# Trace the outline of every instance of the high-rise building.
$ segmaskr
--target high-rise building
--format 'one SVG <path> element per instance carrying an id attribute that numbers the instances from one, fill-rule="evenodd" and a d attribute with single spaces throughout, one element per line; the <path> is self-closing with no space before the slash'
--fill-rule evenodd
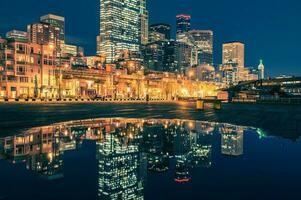
<path id="1" fill-rule="evenodd" d="M 166 38 L 164 34 L 157 32 L 150 31 L 149 34 L 149 43 L 162 41 L 166 41 Z"/>
<path id="2" fill-rule="evenodd" d="M 98 54 L 105 56 L 108 63 L 112 63 L 116 61 L 124 51 L 135 52 L 139 52 L 141 43 L 141 37 L 143 31 L 145 35 L 145 29 L 141 32 L 141 21 L 146 21 L 145 19 L 146 9 L 140 7 L 145 7 L 145 1 L 139 0 L 100 0 L 100 25 L 99 50 Z M 144 20 L 140 20 L 143 18 L 140 16 L 144 16 Z M 144 10 L 144 13 L 141 13 L 141 10 Z"/>
<path id="3" fill-rule="evenodd" d="M 213 31 L 209 30 L 192 30 L 187 32 L 178 34 L 177 40 L 180 42 L 183 42 L 191 46 L 192 46 L 191 63 L 191 65 L 200 65 L 202 64 L 213 65 Z"/>
<path id="4" fill-rule="evenodd" d="M 41 16 L 40 19 L 41 22 L 45 22 L 50 24 L 50 25 L 59 29 L 59 36 L 60 44 L 63 45 L 65 44 L 65 19 L 64 17 L 51 14 L 46 14 L 48 15 Z"/>
<path id="5" fill-rule="evenodd" d="M 148 42 L 149 38 L 149 16 L 146 5 L 146 0 L 140 0 L 140 16 L 141 30 L 140 36 L 141 34 L 141 43 L 142 45 L 146 45 Z"/>
<path id="6" fill-rule="evenodd" d="M 35 44 L 46 45 L 51 45 L 57 50 L 61 47 L 60 38 L 59 40 L 60 29 L 49 24 L 50 23 L 43 22 L 39 22 L 41 23 L 36 23 L 28 25 L 27 29 L 29 37 L 30 42 Z"/>
<path id="7" fill-rule="evenodd" d="M 176 41 L 172 40 L 168 42 L 167 41 L 165 48 L 164 62 L 163 71 L 172 72 L 177 72 L 178 70 L 177 50 L 178 51 L 177 45 L 178 43 Z"/>
<path id="8" fill-rule="evenodd" d="M 213 65 L 213 31 L 209 30 L 193 30 L 189 32 L 189 33 L 193 39 L 198 51 L 197 55 L 198 59 L 198 64 L 206 64 Z"/>
<path id="9" fill-rule="evenodd" d="M 191 16 L 186 14 L 180 14 L 176 16 L 177 33 L 177 34 L 181 33 L 184 33 L 190 31 L 191 27 Z"/>
<path id="10" fill-rule="evenodd" d="M 228 86 L 230 86 L 238 83 L 239 80 L 238 80 L 237 76 L 238 72 L 238 68 L 237 63 L 235 63 L 230 61 L 226 63 L 228 64 L 222 64 L 220 67 L 221 77 L 222 77 L 221 81 Z"/>
<path id="11" fill-rule="evenodd" d="M 178 58 L 183 58 L 178 56 L 178 50 L 181 49 L 178 45 L 178 42 L 171 40 L 172 41 L 167 41 L 157 40 L 146 45 L 142 52 L 143 52 L 144 61 L 144 65 L 147 69 L 160 71 L 171 72 L 178 72 Z"/>
<path id="12" fill-rule="evenodd" d="M 223 44 L 223 53 L 222 60 L 223 64 L 228 64 L 226 63 L 232 62 L 237 63 L 238 67 L 244 67 L 245 65 L 244 60 L 244 56 L 245 46 L 243 43 L 239 42 L 230 42 L 232 43 L 227 43 Z"/>
<path id="13" fill-rule="evenodd" d="M 62 53 L 63 57 L 68 57 L 72 56 L 74 57 L 79 56 L 83 56 L 84 54 L 84 49 L 81 47 L 73 45 L 65 44 L 63 50 L 62 48 Z"/>
<path id="14" fill-rule="evenodd" d="M 163 69 L 164 62 L 165 50 L 166 42 L 162 41 L 158 41 L 154 42 L 147 44 L 143 50 L 144 64 L 146 68 L 147 69 L 151 70 L 162 71 Z"/>
<path id="15" fill-rule="evenodd" d="M 98 35 L 96 38 L 96 47 L 97 55 L 101 54 L 100 53 L 100 49 L 101 37 Z"/>
<path id="16" fill-rule="evenodd" d="M 187 68 L 191 66 L 191 61 L 192 55 L 191 57 L 192 51 L 192 46 L 186 43 L 182 42 L 177 42 L 177 49 L 176 53 L 177 53 L 178 70 L 180 73 L 184 73 Z"/>
<path id="17" fill-rule="evenodd" d="M 150 26 L 150 32 L 154 32 L 158 33 L 163 34 L 165 39 L 168 40 L 172 39 L 171 38 L 171 26 L 169 24 L 161 23 L 157 23 L 159 24 L 154 24 Z"/>
<path id="18" fill-rule="evenodd" d="M 261 81 L 261 79 L 265 79 L 265 67 L 263 63 L 263 60 L 260 60 L 260 64 L 258 66 L 258 77 Z"/>

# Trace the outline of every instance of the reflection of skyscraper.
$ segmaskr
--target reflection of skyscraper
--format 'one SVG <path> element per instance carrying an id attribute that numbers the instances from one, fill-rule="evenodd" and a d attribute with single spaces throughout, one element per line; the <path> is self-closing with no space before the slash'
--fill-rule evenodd
<path id="1" fill-rule="evenodd" d="M 176 129 L 174 143 L 174 152 L 176 161 L 175 176 L 174 180 L 179 183 L 189 182 L 191 180 L 189 172 L 188 158 L 188 154 L 190 150 L 191 146 L 190 145 L 190 137 L 189 126 L 191 122 L 188 122 L 181 125 Z"/>
<path id="2" fill-rule="evenodd" d="M 103 141 L 97 143 L 98 149 L 97 148 L 98 160 L 99 177 L 98 182 L 99 186 L 98 193 L 100 199 L 102 200 L 135 199 L 140 200 L 144 199 L 144 192 L 143 194 L 144 185 L 143 176 L 141 168 L 142 167 L 141 160 L 143 160 L 142 153 L 139 152 L 138 145 L 127 143 L 129 142 L 123 143 L 116 135 L 110 134 L 106 134 Z"/>
<path id="3" fill-rule="evenodd" d="M 183 155 L 188 153 L 190 149 L 190 133 L 184 127 L 184 125 L 180 127 L 176 130 L 176 133 L 174 143 L 174 151 L 175 155 Z"/>
<path id="4" fill-rule="evenodd" d="M 180 183 L 186 183 L 191 181 L 191 179 L 189 171 L 189 167 L 187 157 L 186 155 L 182 155 L 180 156 L 176 156 L 176 161 L 175 176 L 174 178 L 175 182 Z"/>
<path id="5" fill-rule="evenodd" d="M 213 134 L 211 133 L 193 133 L 192 140 L 191 151 L 189 157 L 190 166 L 198 168 L 199 167 L 204 167 L 208 168 L 211 167 L 212 163 L 212 140 Z"/>
<path id="6" fill-rule="evenodd" d="M 221 135 L 221 148 L 222 154 L 228 155 L 235 156 L 243 155 L 243 142 L 244 132 L 243 128 L 234 126 L 228 126 L 226 125 L 221 128 L 220 127 Z"/>
<path id="7" fill-rule="evenodd" d="M 165 172 L 171 169 L 176 171 L 165 173 L 172 176 L 173 180 L 178 183 L 184 183 L 192 181 L 191 172 L 197 171 L 192 169 L 201 167 L 208 168 L 212 166 L 213 139 L 215 132 L 220 131 L 221 135 L 222 154 L 234 156 L 243 155 L 243 135 L 246 128 L 226 124 L 181 120 L 158 120 L 126 119 L 96 119 L 94 120 L 87 120 L 75 121 L 59 124 L 52 126 L 32 129 L 21 135 L 0 138 L 0 154 L 5 159 L 15 163 L 19 162 L 26 163 L 26 168 L 47 179 L 54 179 L 63 177 L 63 166 L 64 168 L 63 152 L 69 150 L 74 150 L 82 141 L 89 140 L 93 140 L 97 141 L 98 178 L 98 194 L 100 199 L 143 199 L 145 180 L 147 169 L 151 172 Z M 170 168 L 170 164 L 175 165 Z"/>
<path id="8" fill-rule="evenodd" d="M 143 147 L 148 156 L 148 169 L 155 172 L 162 172 L 168 170 L 168 162 L 169 160 L 167 155 L 165 151 L 164 150 L 164 141 L 163 143 L 164 137 L 164 128 L 162 124 L 145 124 L 143 128 L 144 128 L 143 137 Z"/>

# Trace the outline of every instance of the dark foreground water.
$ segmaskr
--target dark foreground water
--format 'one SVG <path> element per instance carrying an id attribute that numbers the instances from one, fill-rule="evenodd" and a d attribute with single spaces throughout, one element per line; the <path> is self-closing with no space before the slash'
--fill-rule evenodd
<path id="1" fill-rule="evenodd" d="M 210 122 L 182 120 L 140 119 L 113 118 L 66 122 L 27 130 L 13 136 L 1 137 L 0 142 L 0 199 L 27 199 L 31 200 L 50 199 L 70 199 L 74 200 L 95 199 L 103 200 L 152 199 L 254 199 L 301 199 L 301 145 L 300 140 L 295 141 L 273 136 L 268 136 L 262 129 Z"/>

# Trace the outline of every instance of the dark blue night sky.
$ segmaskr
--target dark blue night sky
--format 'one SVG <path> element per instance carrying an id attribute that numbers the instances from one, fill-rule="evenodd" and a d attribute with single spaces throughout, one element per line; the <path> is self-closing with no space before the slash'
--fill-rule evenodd
<path id="1" fill-rule="evenodd" d="M 282 74 L 291 75 L 301 75 L 301 65 L 298 61 L 301 57 L 301 1 L 299 0 L 148 0 L 148 6 L 150 13 L 150 23 L 161 22 L 171 23 L 175 28 L 175 15 L 181 13 L 192 14 L 192 27 L 196 29 L 213 29 L 215 36 L 215 63 L 218 64 L 221 60 L 221 43 L 231 41 L 243 41 L 246 45 L 246 62 L 249 67 L 257 66 L 260 58 L 264 59 L 267 72 L 270 76 L 274 76 Z M 1 10 L 0 19 L 0 35 L 3 36 L 8 31 L 12 29 L 26 30 L 26 25 L 38 21 L 39 16 L 49 13 L 61 15 L 66 17 L 66 28 L 67 42 L 84 46 L 87 54 L 91 55 L 95 53 L 96 45 L 95 39 L 99 29 L 99 21 L 98 10 L 99 0 L 1 0 L 0 6 Z"/>

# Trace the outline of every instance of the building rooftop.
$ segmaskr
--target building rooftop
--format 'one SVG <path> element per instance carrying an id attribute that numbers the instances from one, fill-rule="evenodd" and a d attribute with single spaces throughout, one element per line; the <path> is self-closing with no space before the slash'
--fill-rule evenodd
<path id="1" fill-rule="evenodd" d="M 48 15 L 41 16 L 40 19 L 41 21 L 47 19 L 53 19 L 63 21 L 65 21 L 65 18 L 64 17 L 52 14 L 46 14 Z"/>

